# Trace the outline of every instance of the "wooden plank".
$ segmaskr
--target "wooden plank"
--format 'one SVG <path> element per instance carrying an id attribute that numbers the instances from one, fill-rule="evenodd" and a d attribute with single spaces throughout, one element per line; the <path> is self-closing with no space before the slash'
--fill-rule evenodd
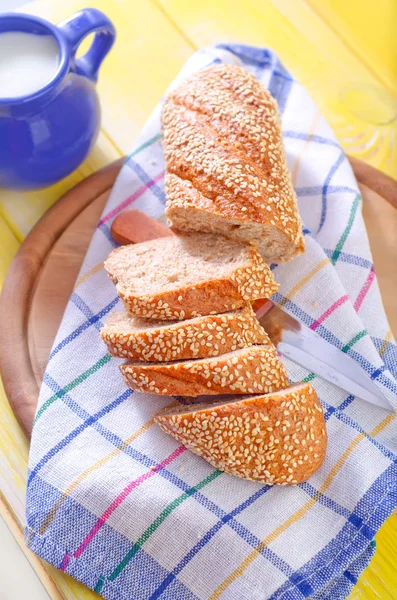
<path id="1" fill-rule="evenodd" d="M 349 600 L 395 600 L 397 586 L 396 567 L 397 545 L 397 515 L 393 514 L 385 523 L 376 536 L 377 550 L 368 568 L 366 569 L 349 596 Z"/>
<path id="2" fill-rule="evenodd" d="M 44 598 L 48 596 L 54 600 L 65 600 L 65 596 L 60 593 L 54 581 L 48 573 L 46 563 L 42 562 L 35 554 L 28 549 L 24 542 L 23 527 L 8 502 L 0 490 L 0 535 L 2 542 L 1 548 L 3 561 L 1 561 L 0 572 L 2 584 L 2 592 L 8 596 L 9 592 L 13 598 L 17 594 L 22 597 L 27 595 L 27 590 L 31 585 L 29 598 Z M 15 564 L 18 564 L 18 569 L 15 569 Z M 44 594 L 44 589 L 49 595 Z M 32 570 L 28 568 L 30 563 Z"/>
<path id="3" fill-rule="evenodd" d="M 396 102 L 397 88 L 397 38 L 396 34 L 397 14 L 397 3 L 393 0 L 380 0 L 364 3 L 360 0 L 308 0 L 308 2 L 324 20 L 328 24 L 335 30 L 347 46 L 351 48 L 379 79 L 387 87 L 393 92 Z"/>
<path id="4" fill-rule="evenodd" d="M 159 0 L 171 17 L 197 47 L 221 41 L 237 41 L 250 44 L 270 47 L 276 51 L 285 64 L 303 84 L 315 90 L 321 85 L 334 88 L 332 93 L 334 97 L 341 80 L 350 80 L 353 68 L 362 81 L 373 82 L 372 76 L 360 62 L 342 45 L 337 37 L 303 0 L 275 0 L 264 2 L 260 0 L 234 0 L 232 10 L 228 0 L 219 0 L 215 3 L 207 0 L 187 5 L 183 0 Z M 332 69 L 324 74 L 324 67 Z M 320 96 L 320 105 L 326 101 Z"/>
<path id="5" fill-rule="evenodd" d="M 204 0 L 187 4 L 181 0 L 159 0 L 166 11 L 193 44 L 197 47 L 221 41 L 234 41 L 269 47 L 276 51 L 287 68 L 304 84 L 331 125 L 346 151 L 397 178 L 397 126 L 394 122 L 380 127 L 375 123 L 363 119 L 361 105 L 368 90 L 376 86 L 379 90 L 379 81 L 362 61 L 310 5 L 303 0 L 267 0 L 235 0 L 232 4 L 226 0 Z M 358 101 L 351 89 L 351 82 L 359 82 L 363 90 Z M 364 4 L 360 9 L 365 13 Z"/>
<path id="6" fill-rule="evenodd" d="M 0 288 L 13 258 L 19 246 L 19 243 L 9 226 L 4 219 L 0 215 L 0 241 L 1 239 L 0 248 Z"/>

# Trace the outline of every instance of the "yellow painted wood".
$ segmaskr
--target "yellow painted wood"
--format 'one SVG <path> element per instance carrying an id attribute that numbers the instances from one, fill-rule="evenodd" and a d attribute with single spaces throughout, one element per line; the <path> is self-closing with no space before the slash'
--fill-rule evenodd
<path id="1" fill-rule="evenodd" d="M 397 177 L 397 131 L 394 116 L 397 88 L 397 71 L 396 0 L 377 0 L 373 2 L 358 0 L 180 0 L 95 0 L 92 5 L 105 12 L 117 26 L 118 38 L 112 52 L 102 66 L 98 86 L 103 112 L 101 132 L 95 148 L 83 165 L 65 180 L 45 190 L 26 194 L 0 191 L 0 285 L 19 243 L 35 222 L 56 199 L 87 175 L 129 151 L 144 122 L 170 82 L 196 47 L 221 41 L 236 41 L 273 48 L 287 67 L 309 90 L 322 112 L 330 122 L 345 150 Z M 23 545 L 22 536 L 28 446 L 9 407 L 0 384 L 0 420 L 3 426 L 0 441 L 0 477 L 3 495 L 0 499 L 0 514 L 6 515 L 19 543 Z M 378 549 L 373 560 L 350 596 L 350 600 L 394 600 L 397 596 L 397 516 L 392 516 L 377 534 Z M 35 568 L 52 598 L 92 600 L 98 596 L 67 576 L 33 557 Z M 63 3 L 55 0 L 39 0 L 23 8 L 55 23 L 86 6 L 85 0 L 69 0 Z"/>
<path id="2" fill-rule="evenodd" d="M 397 16 L 397 2 L 393 0 L 379 0 L 373 1 L 353 0 L 306 0 L 316 11 L 337 33 L 339 38 L 357 54 L 360 58 L 372 71 L 390 90 L 397 94 L 397 38 L 396 34 Z"/>
<path id="3" fill-rule="evenodd" d="M 204 0 L 188 3 L 183 0 L 158 0 L 176 24 L 196 47 L 223 41 L 238 41 L 255 45 L 270 47 L 276 51 L 285 65 L 308 89 L 324 115 L 330 123 L 345 150 L 397 178 L 397 121 L 387 122 L 385 115 L 395 114 L 392 106 L 394 98 L 360 56 L 340 38 L 337 31 L 306 0 L 216 0 Z M 397 87 L 397 68 L 394 72 L 394 86 Z M 368 2 L 363 2 L 360 10 L 364 13 Z"/>
<path id="4" fill-rule="evenodd" d="M 2 282 L 4 279 L 6 274 L 13 257 L 19 246 L 19 242 L 13 234 L 11 229 L 4 219 L 0 215 L 0 287 Z"/>
<path id="5" fill-rule="evenodd" d="M 396 600 L 397 594 L 397 578 L 396 574 L 397 554 L 397 515 L 393 514 L 387 521 L 376 536 L 377 550 L 369 566 L 360 578 L 357 584 L 349 596 L 349 600 Z"/>

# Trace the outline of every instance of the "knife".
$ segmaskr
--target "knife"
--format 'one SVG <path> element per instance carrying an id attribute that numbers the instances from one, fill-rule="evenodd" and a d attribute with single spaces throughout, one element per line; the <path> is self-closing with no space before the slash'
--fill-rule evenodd
<path id="1" fill-rule="evenodd" d="M 284 311 L 270 300 L 259 300 L 254 303 L 253 307 L 260 323 L 268 334 L 271 340 L 281 354 L 352 395 L 356 396 L 374 405 L 394 412 L 393 408 L 376 384 L 355 360 L 325 340 L 314 331 Z"/>
<path id="2" fill-rule="evenodd" d="M 347 392 L 378 407 L 394 412 L 393 408 L 374 382 L 355 360 L 325 340 L 314 331 L 291 316 L 270 300 L 257 300 L 253 306 L 259 321 L 280 353 L 294 362 Z M 172 235 L 172 231 L 148 215 L 138 210 L 124 212 L 117 216 L 112 223 L 111 232 L 114 239 L 121 244 L 142 242 L 151 239 Z"/>

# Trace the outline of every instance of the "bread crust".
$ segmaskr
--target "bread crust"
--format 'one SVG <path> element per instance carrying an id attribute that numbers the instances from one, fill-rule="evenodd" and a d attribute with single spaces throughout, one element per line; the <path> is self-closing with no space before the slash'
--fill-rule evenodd
<path id="1" fill-rule="evenodd" d="M 210 357 L 230 352 L 234 350 L 255 344 L 270 344 L 270 340 L 264 329 L 259 323 L 251 306 L 246 304 L 241 310 L 215 315 L 210 315 L 183 321 L 171 322 L 155 321 L 152 327 L 139 330 L 139 326 L 144 327 L 145 323 L 142 319 L 137 319 L 125 313 L 116 312 L 111 314 L 106 324 L 101 330 L 101 337 L 107 346 L 109 353 L 113 356 L 135 360 L 160 362 Z"/>
<path id="2" fill-rule="evenodd" d="M 216 357 L 177 362 L 161 363 L 149 363 L 135 362 L 122 364 L 120 369 L 127 385 L 135 391 L 153 393 L 161 395 L 178 395 L 195 397 L 200 395 L 265 393 L 288 387 L 288 380 L 285 369 L 278 357 L 273 344 L 268 345 L 255 345 Z"/>
<path id="3" fill-rule="evenodd" d="M 200 282 L 196 284 L 169 290 L 160 290 L 154 294 L 139 294 L 135 292 L 124 269 L 119 268 L 119 257 L 131 252 L 131 261 L 134 260 L 134 251 L 140 244 L 115 248 L 104 263 L 104 267 L 115 284 L 117 292 L 121 299 L 127 311 L 133 315 L 144 318 L 163 320 L 182 320 L 198 316 L 228 312 L 236 309 L 259 298 L 267 298 L 277 291 L 278 287 L 269 268 L 255 247 L 251 246 L 246 246 L 247 260 L 245 264 L 237 266 L 233 272 L 225 276 Z M 149 243 L 157 244 L 161 253 L 165 240 L 174 240 L 177 236 L 171 238 L 163 238 Z M 182 238 L 189 236 L 178 236 Z"/>
<path id="4" fill-rule="evenodd" d="M 294 485 L 307 480 L 313 473 L 319 469 L 325 458 L 327 439 L 323 410 L 315 391 L 309 383 L 300 383 L 282 391 L 265 395 L 234 399 L 229 403 L 220 403 L 166 409 L 155 416 L 155 420 L 161 428 L 192 451 L 206 460 L 214 467 L 235 476 L 268 484 Z"/>
<path id="5" fill-rule="evenodd" d="M 302 252 L 304 248 L 301 219 L 285 156 L 282 138 L 280 116 L 276 101 L 254 76 L 241 67 L 234 65 L 216 65 L 203 70 L 189 78 L 167 96 L 163 111 L 163 123 L 166 175 L 167 215 L 173 228 L 178 231 L 221 231 L 219 222 L 228 223 L 228 237 L 242 240 L 239 228 L 251 224 L 260 225 L 255 243 L 268 261 L 283 262 Z M 195 224 L 192 217 L 198 213 L 203 217 Z M 246 242 L 252 239 L 252 231 L 246 231 Z M 281 249 L 275 247 L 273 237 L 282 245 Z"/>

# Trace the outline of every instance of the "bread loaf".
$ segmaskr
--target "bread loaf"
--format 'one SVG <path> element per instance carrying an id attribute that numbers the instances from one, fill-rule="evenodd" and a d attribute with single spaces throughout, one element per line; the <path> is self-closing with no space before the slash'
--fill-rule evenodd
<path id="1" fill-rule="evenodd" d="M 182 321 L 160 321 L 137 318 L 125 312 L 112 312 L 105 325 L 101 330 L 101 336 L 112 356 L 137 360 L 161 362 L 215 356 L 254 344 L 269 344 L 270 340 L 258 321 L 249 304 L 238 310 L 217 315 L 209 315 Z"/>
<path id="2" fill-rule="evenodd" d="M 153 393 L 163 395 L 178 395 L 195 397 L 201 395 L 232 394 L 244 394 L 262 392 L 266 393 L 287 387 L 288 381 L 285 369 L 278 357 L 273 344 L 267 345 L 254 345 L 215 357 L 191 360 L 162 363 L 148 362 L 128 362 L 120 366 L 121 371 L 128 386 L 136 391 Z"/>
<path id="3" fill-rule="evenodd" d="M 228 240 L 219 235 L 203 234 L 192 234 L 161 238 L 133 245 L 123 246 L 113 251 L 105 262 L 104 267 L 116 285 L 116 289 L 128 312 L 139 317 L 164 320 L 181 320 L 201 315 L 221 313 L 236 309 L 258 298 L 268 297 L 278 289 L 270 270 L 256 249 L 244 243 Z"/>
<path id="4" fill-rule="evenodd" d="M 186 406 L 165 408 L 154 419 L 165 432 L 170 434 L 191 451 L 201 456 L 216 468 L 241 478 L 260 481 L 265 484 L 297 484 L 307 480 L 324 462 L 327 440 L 323 411 L 316 393 L 309 383 L 300 383 L 287 389 L 265 395 L 232 398 L 227 402 L 223 401 L 212 404 L 193 404 Z"/>
<path id="5" fill-rule="evenodd" d="M 197 231 L 219 233 L 229 238 L 255 244 L 267 262 L 283 262 L 304 251 L 301 221 L 284 151 L 277 103 L 257 79 L 242 67 L 222 64 L 207 68 L 186 80 L 166 98 L 163 113 L 164 146 L 166 163 L 166 188 L 167 202 L 166 213 L 173 230 L 186 232 Z"/>

